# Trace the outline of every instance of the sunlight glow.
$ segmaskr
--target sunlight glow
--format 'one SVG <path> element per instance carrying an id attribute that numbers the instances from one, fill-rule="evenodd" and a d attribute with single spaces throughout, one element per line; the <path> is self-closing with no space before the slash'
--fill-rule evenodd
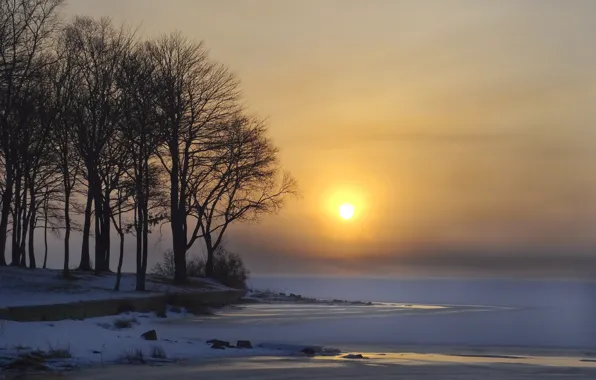
<path id="1" fill-rule="evenodd" d="M 342 204 L 339 208 L 339 214 L 341 218 L 345 220 L 349 220 L 353 218 L 355 211 L 355 207 L 351 204 Z"/>

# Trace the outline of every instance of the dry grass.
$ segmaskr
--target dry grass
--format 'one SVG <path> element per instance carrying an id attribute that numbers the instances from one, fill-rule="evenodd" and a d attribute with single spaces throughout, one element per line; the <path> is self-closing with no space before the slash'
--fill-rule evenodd
<path id="1" fill-rule="evenodd" d="M 143 350 L 141 349 L 137 349 L 133 350 L 129 350 L 124 352 L 121 358 L 123 360 L 130 363 L 145 363 L 144 354 Z"/>
<path id="2" fill-rule="evenodd" d="M 161 346 L 153 345 L 151 348 L 151 357 L 155 359 L 166 359 L 167 357 L 165 350 Z"/>
<path id="3" fill-rule="evenodd" d="M 45 354 L 45 358 L 52 359 L 65 359 L 72 358 L 72 354 L 70 348 L 71 347 L 58 348 L 54 347 L 50 347 L 50 348 Z"/>
<path id="4" fill-rule="evenodd" d="M 139 323 L 137 319 L 133 317 L 131 318 L 120 318 L 116 319 L 113 323 L 113 327 L 118 330 L 132 328 L 133 324 L 137 324 Z"/>

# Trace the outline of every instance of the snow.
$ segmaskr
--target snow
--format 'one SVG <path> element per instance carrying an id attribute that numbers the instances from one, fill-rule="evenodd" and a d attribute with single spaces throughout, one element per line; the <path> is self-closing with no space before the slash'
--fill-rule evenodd
<path id="1" fill-rule="evenodd" d="M 382 303 L 369 306 L 357 305 L 281 304 L 272 303 L 227 307 L 211 315 L 195 316 L 184 312 L 169 311 L 166 318 L 160 318 L 152 314 L 130 313 L 112 317 L 93 318 L 81 321 L 39 322 L 4 322 L 0 339 L 0 358 L 33 350 L 68 349 L 74 358 L 53 362 L 57 369 L 65 365 L 84 366 L 127 362 L 138 350 L 142 350 L 145 361 L 163 363 L 163 359 L 151 359 L 150 355 L 155 346 L 163 349 L 170 361 L 225 360 L 232 358 L 265 357 L 306 358 L 300 351 L 306 347 L 311 347 L 317 352 L 316 361 L 353 361 L 362 355 L 370 365 L 451 365 L 465 363 L 473 365 L 488 365 L 543 366 L 585 368 L 596 371 L 596 363 L 580 352 L 541 353 L 535 350 L 513 351 L 498 347 L 475 349 L 468 347 L 427 347 L 429 352 L 409 346 L 387 346 L 387 342 L 400 342 L 394 330 L 387 330 L 388 321 L 410 318 L 421 320 L 428 318 L 440 319 L 467 313 L 495 313 L 493 309 L 447 306 L 440 308 L 421 308 L 401 307 L 397 304 Z M 251 340 L 254 349 L 236 349 L 214 350 L 206 342 L 212 339 L 221 339 L 235 344 L 239 340 Z M 141 334 L 153 328 L 157 331 L 158 341 L 145 341 L 140 338 Z M 130 328 L 118 329 L 114 327 L 115 322 L 122 319 L 134 320 Z M 375 331 L 367 346 L 364 334 Z M 389 340 L 378 339 L 381 334 L 388 336 Z M 337 343 L 336 347 L 325 343 L 332 341 Z M 239 363 L 248 363 L 239 359 Z"/>
<path id="2" fill-rule="evenodd" d="M 138 350 L 142 350 L 145 361 L 151 361 L 151 352 L 155 346 L 163 349 L 168 360 L 199 359 L 221 357 L 278 354 L 279 350 L 274 346 L 266 348 L 213 350 L 205 341 L 216 338 L 208 329 L 197 326 L 192 333 L 170 322 L 193 318 L 183 310 L 179 313 L 168 312 L 167 318 L 160 318 L 150 313 L 129 313 L 118 316 L 95 318 L 84 320 L 69 320 L 54 322 L 25 322 L 3 321 L 0 336 L 0 357 L 12 357 L 35 350 L 48 351 L 52 349 L 62 349 L 70 351 L 74 358 L 62 362 L 81 366 L 104 363 L 126 362 L 128 357 L 133 356 Z M 141 334 L 153 329 L 157 331 L 158 341 L 146 341 L 141 338 Z M 115 322 L 122 319 L 132 321 L 130 328 L 119 329 L 114 326 Z M 244 338 L 240 333 L 235 340 L 231 340 L 232 345 Z"/>
<path id="3" fill-rule="evenodd" d="M 14 355 L 22 348 L 48 350 L 49 346 L 69 349 L 75 358 L 65 361 L 80 366 L 120 362 L 141 349 L 146 360 L 155 345 L 164 350 L 169 360 L 184 360 L 188 364 L 182 367 L 139 369 L 129 372 L 127 367 L 74 375 L 73 379 L 99 379 L 122 378 L 128 372 L 134 378 L 160 378 L 174 374 L 180 379 L 210 376 L 210 363 L 224 372 L 218 378 L 236 378 L 250 370 L 254 378 L 288 378 L 287 368 L 298 368 L 305 377 L 334 379 L 343 376 L 386 378 L 418 375 L 422 378 L 442 378 L 442 374 L 464 378 L 558 378 L 565 379 L 574 375 L 596 378 L 593 325 L 582 322 L 592 315 L 580 306 L 593 289 L 591 285 L 554 285 L 547 287 L 549 294 L 542 296 L 534 284 L 473 284 L 424 282 L 416 294 L 413 282 L 405 284 L 384 282 L 373 292 L 364 293 L 360 303 L 352 291 L 330 292 L 328 287 L 314 287 L 315 281 L 310 281 L 311 295 L 327 292 L 328 301 L 312 300 L 297 296 L 252 292 L 249 303 L 217 310 L 213 315 L 197 316 L 169 311 L 166 319 L 150 314 L 132 314 L 75 321 L 21 323 L 5 321 L 0 336 L 0 357 Z M 213 350 L 205 342 L 211 339 L 221 339 L 235 344 L 237 340 L 251 340 L 254 350 Z M 136 319 L 129 329 L 116 330 L 113 323 L 120 318 Z M 158 342 L 141 340 L 140 334 L 152 329 L 157 330 Z M 307 360 L 300 350 L 311 346 L 319 355 Z M 100 283 L 108 280 L 85 274 L 84 284 Z M 354 302 L 334 300 L 343 296 L 351 298 Z M 92 293 L 110 292 L 98 286 Z M 75 296 L 85 295 L 80 287 Z M 49 283 L 41 281 L 40 290 Z M 509 299 L 500 290 L 507 289 Z M 355 360 L 358 354 L 367 360 Z M 464 295 L 467 288 L 472 297 Z"/>
<path id="4" fill-rule="evenodd" d="M 128 272 L 122 275 L 120 291 L 113 291 L 116 279 L 115 274 L 108 274 L 96 275 L 92 273 L 72 271 L 73 279 L 66 279 L 61 276 L 62 272 L 58 270 L 44 269 L 37 269 L 33 270 L 21 268 L 3 267 L 0 270 L 0 308 L 8 307 L 76 302 L 86 300 L 95 300 L 119 298 L 152 296 L 158 293 L 210 290 L 224 290 L 228 288 L 207 279 L 195 279 L 186 287 L 175 286 L 168 283 L 160 282 L 158 278 L 149 275 L 146 284 L 147 292 L 135 292 L 136 276 Z"/>

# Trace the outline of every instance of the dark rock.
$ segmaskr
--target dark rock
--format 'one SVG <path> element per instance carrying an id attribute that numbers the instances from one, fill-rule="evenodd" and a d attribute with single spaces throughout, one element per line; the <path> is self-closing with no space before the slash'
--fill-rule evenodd
<path id="1" fill-rule="evenodd" d="M 151 330 L 146 332 L 141 335 L 141 338 L 145 340 L 156 341 L 157 339 L 157 335 L 156 330 Z"/>
<path id="2" fill-rule="evenodd" d="M 223 350 L 227 348 L 225 347 L 229 347 L 218 342 L 216 342 L 212 344 L 211 348 L 214 349 L 218 349 Z"/>
<path id="3" fill-rule="evenodd" d="M 314 349 L 310 347 L 307 347 L 300 351 L 303 353 L 307 355 L 312 356 L 316 354 L 316 353 Z"/>
<path id="4" fill-rule="evenodd" d="M 238 340 L 237 343 L 236 347 L 240 349 L 252 349 L 253 347 L 250 341 L 246 340 Z"/>
<path id="5" fill-rule="evenodd" d="M 361 354 L 349 354 L 344 356 L 341 358 L 350 359 L 369 359 Z"/>
<path id="6" fill-rule="evenodd" d="M 206 342 L 208 344 L 217 345 L 225 347 L 230 347 L 230 342 L 217 339 L 212 339 Z"/>

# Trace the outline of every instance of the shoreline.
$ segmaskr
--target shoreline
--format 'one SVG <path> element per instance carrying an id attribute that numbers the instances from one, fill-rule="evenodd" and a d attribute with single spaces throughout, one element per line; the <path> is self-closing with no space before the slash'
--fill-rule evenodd
<path id="1" fill-rule="evenodd" d="M 28 379 L 104 380 L 122 377 L 133 379 L 158 379 L 166 376 L 174 376 L 178 379 L 194 379 L 197 375 L 209 377 L 216 373 L 218 379 L 235 379 L 241 374 L 260 379 L 282 379 L 288 375 L 288 369 L 294 376 L 301 372 L 305 377 L 344 378 L 346 372 L 352 376 L 356 373 L 383 379 L 398 376 L 416 376 L 421 379 L 434 379 L 438 376 L 463 376 L 462 379 L 473 379 L 489 373 L 496 378 L 519 379 L 541 378 L 546 375 L 550 379 L 560 379 L 575 378 L 580 375 L 592 376 L 596 374 L 596 362 L 577 362 L 577 358 L 559 357 L 528 357 L 523 359 L 502 357 L 475 357 L 426 353 L 422 354 L 402 352 L 374 353 L 363 352 L 364 359 L 345 359 L 346 354 L 334 357 L 304 357 L 286 355 L 233 358 L 227 357 L 191 360 L 153 365 L 123 364 L 112 364 L 82 368 L 67 372 L 17 374 L 5 373 L 5 380 Z"/>

